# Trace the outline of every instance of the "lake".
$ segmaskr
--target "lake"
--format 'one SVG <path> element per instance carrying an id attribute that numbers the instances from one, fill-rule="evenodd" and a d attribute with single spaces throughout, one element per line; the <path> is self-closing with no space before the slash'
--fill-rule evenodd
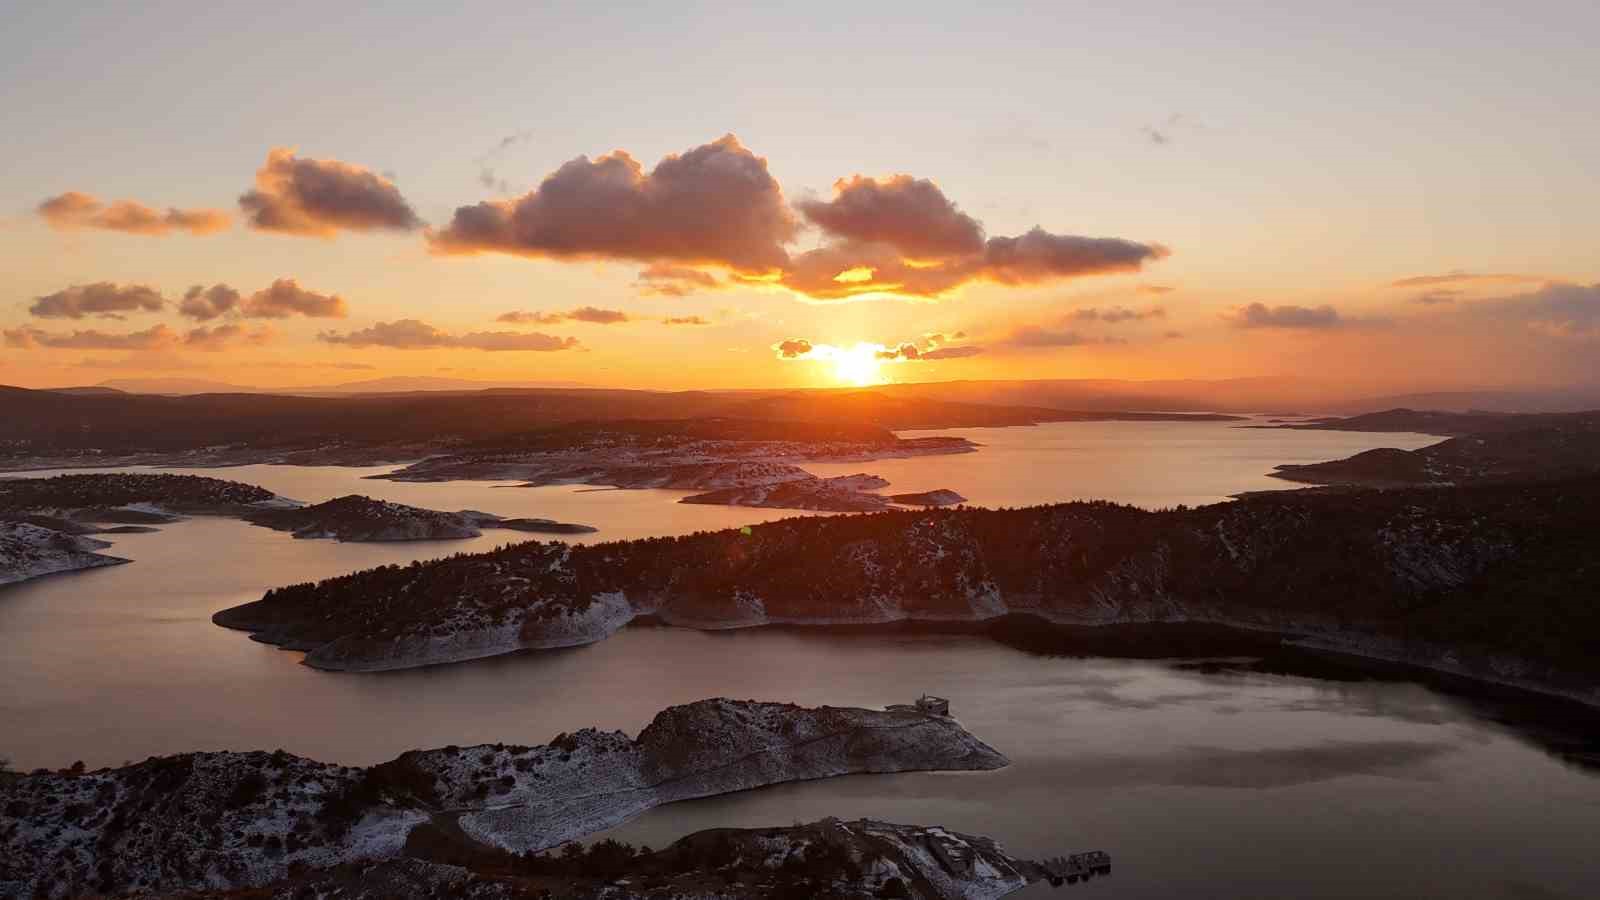
<path id="1" fill-rule="evenodd" d="M 194 518 L 149 534 L 115 535 L 112 551 L 134 563 L 0 588 L 0 752 L 20 767 L 112 764 L 186 750 L 278 748 L 348 765 L 378 762 L 409 748 L 499 741 L 535 744 L 586 725 L 637 732 L 661 707 L 711 696 L 871 706 L 908 700 L 925 691 L 949 697 L 959 720 L 1014 761 L 1002 772 L 865 776 L 806 783 L 660 808 L 613 833 L 658 846 L 699 827 L 780 825 L 832 815 L 932 824 L 993 836 L 1021 856 L 1103 849 L 1114 855 L 1116 875 L 1063 890 L 1104 897 L 1600 897 L 1593 845 L 1600 823 L 1596 718 L 1559 705 L 1457 693 L 1389 671 L 1277 660 L 1126 660 L 1048 655 L 973 635 L 892 630 L 844 633 L 767 629 L 712 634 L 666 628 L 630 628 L 597 645 L 404 672 L 360 676 L 312 671 L 286 653 L 209 624 L 214 610 L 257 598 L 268 587 L 507 542 L 524 536 L 495 531 L 475 540 L 379 545 L 305 541 L 229 519 Z M 1248 430 L 1217 423 L 1075 423 L 956 432 L 986 445 L 979 453 L 809 468 L 817 473 L 880 472 L 897 491 L 949 487 L 986 506 L 1100 497 L 1154 507 L 1214 501 L 1239 491 L 1286 486 L 1262 475 L 1276 463 L 1322 461 L 1377 446 L 1422 447 L 1436 437 Z M 470 508 L 596 524 L 595 541 L 737 526 L 793 513 L 677 504 L 682 492 L 503 487 L 482 483 L 407 484 L 357 479 L 380 469 L 255 466 L 203 471 L 313 502 L 354 491 L 439 509 Z"/>

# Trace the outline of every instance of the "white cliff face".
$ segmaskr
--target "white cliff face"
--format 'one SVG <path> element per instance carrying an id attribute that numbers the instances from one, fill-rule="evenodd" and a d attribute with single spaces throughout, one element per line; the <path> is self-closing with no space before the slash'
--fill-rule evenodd
<path id="1" fill-rule="evenodd" d="M 73 535 L 23 522 L 0 522 L 0 584 L 15 583 L 46 575 L 125 563 L 129 560 L 95 552 L 112 544 L 79 535 Z"/>

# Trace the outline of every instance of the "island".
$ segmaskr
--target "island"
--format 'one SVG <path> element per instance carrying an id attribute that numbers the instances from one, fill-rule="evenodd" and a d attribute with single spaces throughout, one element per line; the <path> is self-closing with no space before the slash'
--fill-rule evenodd
<path id="1" fill-rule="evenodd" d="M 73 897 L 86 894 L 258 888 L 302 872 L 413 855 L 427 848 L 476 859 L 535 853 L 614 826 L 658 805 L 793 781 L 859 773 L 997 769 L 1007 759 L 946 716 L 905 709 L 804 708 L 787 704 L 711 699 L 665 709 L 636 737 L 588 729 L 558 736 L 545 746 L 485 745 L 413 751 L 367 769 L 313 761 L 283 752 L 203 752 L 156 758 L 117 768 L 87 771 L 81 767 L 0 777 L 0 893 L 10 896 Z"/>
<path id="2" fill-rule="evenodd" d="M 330 538 L 341 541 L 379 542 L 456 539 L 479 537 L 485 528 L 501 528 L 534 533 L 567 534 L 591 533 L 597 530 L 591 526 L 563 523 L 545 519 L 506 518 L 476 511 L 442 512 L 356 495 L 349 495 L 309 506 L 257 510 L 246 513 L 243 518 L 250 523 L 289 532 L 296 538 Z"/>
<path id="3" fill-rule="evenodd" d="M 0 521 L 0 585 L 19 582 L 47 575 L 126 563 L 130 561 L 97 552 L 112 545 L 108 542 L 95 539 L 74 532 L 57 530 L 28 522 Z"/>
<path id="4" fill-rule="evenodd" d="M 912 622 L 981 625 L 1015 616 L 1066 628 L 1210 624 L 1268 634 L 1306 646 L 1386 659 L 1600 704 L 1600 662 L 1591 651 L 1600 627 L 1593 535 L 1600 533 L 1600 476 L 1468 484 L 1452 489 L 1278 491 L 1200 507 L 1152 511 L 1105 502 L 1074 502 L 1020 509 L 952 508 L 789 519 L 723 532 L 578 546 L 535 542 L 404 567 L 389 566 L 269 591 L 259 600 L 216 613 L 216 624 L 251 631 L 255 639 L 306 652 L 305 664 L 338 671 L 388 670 L 599 641 L 635 620 L 706 629 Z"/>

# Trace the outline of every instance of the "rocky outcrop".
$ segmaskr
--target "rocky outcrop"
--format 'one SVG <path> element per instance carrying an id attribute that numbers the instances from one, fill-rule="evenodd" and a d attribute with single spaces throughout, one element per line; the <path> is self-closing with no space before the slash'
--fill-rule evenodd
<path id="1" fill-rule="evenodd" d="M 96 552 L 111 545 L 107 542 L 26 522 L 0 521 L 0 585 L 19 582 L 46 575 L 125 563 L 129 560 Z"/>
<path id="2" fill-rule="evenodd" d="M 66 898 L 91 893 L 169 892 L 183 889 L 255 887 L 282 880 L 293 871 L 398 857 L 415 828 L 426 821 L 482 852 L 541 850 L 617 824 L 659 804 L 791 781 L 845 774 L 936 769 L 995 769 L 1007 760 L 951 719 L 912 713 L 710 700 L 664 710 L 637 738 L 589 729 L 561 736 L 543 747 L 488 745 L 411 752 L 367 770 L 326 764 L 283 753 L 198 753 L 159 758 L 115 769 L 34 773 L 0 779 L 0 894 Z"/>
<path id="3" fill-rule="evenodd" d="M 1600 610 L 1586 599 L 1600 594 L 1600 569 L 1590 545 L 1600 526 L 1600 478 L 1532 484 L 1486 484 L 1450 490 L 1276 492 L 1204 507 L 1153 512 L 1107 503 L 1072 503 L 1013 510 L 953 509 L 837 517 L 800 517 L 726 532 L 578 547 L 533 543 L 407 567 L 389 567 L 269 592 L 262 600 L 217 614 L 217 623 L 255 631 L 258 639 L 311 651 L 310 663 L 334 667 L 332 647 L 359 647 L 355 668 L 443 661 L 442 642 L 473 645 L 463 658 L 533 646 L 603 638 L 631 616 L 650 615 L 672 624 L 703 628 L 908 621 L 979 622 L 1018 614 L 1072 626 L 1202 622 L 1254 629 L 1346 647 L 1398 646 L 1403 660 L 1439 668 L 1442 647 L 1450 650 L 1452 670 L 1600 702 L 1600 665 L 1586 648 L 1600 631 Z M 607 614 L 593 619 L 592 605 L 603 604 Z"/>

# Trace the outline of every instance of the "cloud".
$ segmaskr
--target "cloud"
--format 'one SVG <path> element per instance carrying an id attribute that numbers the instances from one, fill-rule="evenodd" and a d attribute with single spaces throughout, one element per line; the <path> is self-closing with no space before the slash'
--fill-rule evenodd
<path id="1" fill-rule="evenodd" d="M 1153 144 L 1160 146 L 1168 145 L 1172 139 L 1169 133 L 1154 126 L 1143 126 L 1140 130 L 1143 135 Z"/>
<path id="2" fill-rule="evenodd" d="M 265 326 L 246 327 L 236 324 L 229 323 L 210 327 L 196 327 L 187 332 L 183 341 L 185 347 L 208 351 L 217 351 L 242 346 L 260 346 L 270 342 L 274 335 L 272 328 Z"/>
<path id="3" fill-rule="evenodd" d="M 1562 283 L 1550 284 L 1532 293 L 1479 302 L 1469 313 L 1501 321 L 1523 321 L 1530 332 L 1547 337 L 1568 340 L 1600 340 L 1600 282 L 1588 285 Z"/>
<path id="4" fill-rule="evenodd" d="M 672 326 L 681 325 L 700 326 L 712 324 L 709 320 L 697 315 L 674 317 L 665 317 L 661 319 L 662 324 Z"/>
<path id="5" fill-rule="evenodd" d="M 344 318 L 348 312 L 346 303 L 341 296 L 320 294 L 300 287 L 294 278 L 281 278 L 274 281 L 271 286 L 252 294 L 241 308 L 242 315 L 248 318 L 264 318 L 279 319 L 299 315 L 311 318 Z"/>
<path id="6" fill-rule="evenodd" d="M 413 319 L 403 319 L 392 322 L 379 322 L 371 327 L 347 333 L 323 332 L 317 337 L 324 342 L 361 348 L 380 347 L 405 350 L 455 348 L 491 351 L 557 351 L 578 347 L 578 340 L 570 337 L 563 338 L 536 332 L 475 332 L 459 335 L 451 335 L 427 323 Z"/>
<path id="7" fill-rule="evenodd" d="M 732 134 L 684 153 L 665 157 L 648 174 L 632 156 L 619 150 L 592 160 L 583 155 L 561 166 L 533 191 L 513 200 L 487 201 L 457 208 L 448 226 L 428 234 L 431 249 L 440 254 L 502 253 L 538 258 L 624 260 L 724 266 L 742 272 L 766 272 L 780 267 L 788 260 L 784 245 L 794 239 L 798 228 L 779 186 L 768 172 L 766 161 L 747 150 Z"/>
<path id="8" fill-rule="evenodd" d="M 1035 325 L 1024 325 L 1013 330 L 1001 343 L 1007 346 L 1019 348 L 1054 348 L 1101 344 L 1113 344 L 1126 343 L 1120 339 L 1088 335 L 1069 329 L 1057 328 Z"/>
<path id="9" fill-rule="evenodd" d="M 105 318 L 122 318 L 122 313 L 160 311 L 166 304 L 161 294 L 149 287 L 138 285 L 119 285 L 109 282 L 99 282 L 85 285 L 75 285 L 54 293 L 37 297 L 28 310 L 35 317 L 81 319 L 90 314 Z"/>
<path id="10" fill-rule="evenodd" d="M 1136 293 L 1157 295 L 1169 293 L 1177 290 L 1177 287 L 1155 284 L 1142 284 L 1135 288 Z"/>
<path id="11" fill-rule="evenodd" d="M 1068 316 L 1069 319 L 1079 321 L 1095 321 L 1113 324 L 1129 321 L 1141 321 L 1152 319 L 1166 318 L 1166 310 L 1158 306 L 1153 306 L 1138 310 L 1120 306 L 1105 308 L 1084 308 L 1076 310 Z"/>
<path id="12" fill-rule="evenodd" d="M 931 361 L 971 357 L 984 352 L 982 347 L 970 345 L 962 346 L 938 347 L 930 350 L 922 350 L 920 359 Z"/>
<path id="13" fill-rule="evenodd" d="M 958 209 L 932 181 L 902 174 L 879 180 L 859 175 L 835 182 L 835 196 L 829 201 L 802 201 L 796 205 L 805 218 L 835 238 L 865 244 L 884 244 L 895 248 L 907 260 L 937 260 L 977 254 L 983 250 L 984 232 L 979 222 Z"/>
<path id="14" fill-rule="evenodd" d="M 1400 279 L 1390 282 L 1390 287 L 1400 288 L 1421 287 L 1478 282 L 1524 283 L 1544 281 L 1548 279 L 1536 276 L 1506 273 L 1469 273 L 1458 270 L 1450 273 L 1435 275 L 1414 276 Z"/>
<path id="15" fill-rule="evenodd" d="M 279 147 L 270 150 L 264 165 L 255 175 L 255 188 L 238 198 L 250 228 L 286 234 L 330 238 L 342 231 L 414 230 L 423 224 L 393 182 L 361 166 L 336 160 L 321 160 L 297 157 L 293 148 Z"/>
<path id="16" fill-rule="evenodd" d="M 108 205 L 91 195 L 74 190 L 47 199 L 38 205 L 37 211 L 51 227 L 62 230 L 88 228 L 161 237 L 175 231 L 184 231 L 194 235 L 207 235 L 226 230 L 231 224 L 231 217 L 221 210 L 168 208 L 164 212 L 130 200 L 118 201 Z"/>
<path id="17" fill-rule="evenodd" d="M 1433 290 L 1414 297 L 1413 302 L 1423 305 L 1438 305 L 1455 303 L 1465 292 L 1458 290 Z"/>
<path id="18" fill-rule="evenodd" d="M 780 360 L 833 360 L 862 357 L 888 362 L 918 362 L 965 358 L 982 353 L 982 348 L 971 346 L 940 347 L 927 339 L 922 346 L 912 342 L 887 345 L 860 341 L 852 347 L 844 347 L 797 338 L 790 338 L 771 346 Z"/>
<path id="19" fill-rule="evenodd" d="M 859 176 L 836 183 L 834 201 L 801 203 L 801 209 L 833 242 L 794 256 L 783 273 L 780 284 L 816 300 L 845 300 L 865 295 L 894 294 L 932 299 L 977 280 L 1017 287 L 1092 275 L 1138 271 L 1144 264 L 1170 255 L 1167 247 L 1122 239 L 1053 234 L 1037 226 L 1021 236 L 984 238 L 981 225 L 957 209 L 932 182 L 901 175 L 881 182 Z"/>
<path id="20" fill-rule="evenodd" d="M 1249 329 L 1291 329 L 1308 330 L 1338 328 L 1348 323 L 1332 305 L 1310 307 L 1291 305 L 1268 306 L 1258 302 L 1239 307 L 1222 317 L 1238 328 Z"/>
<path id="21" fill-rule="evenodd" d="M 47 331 L 31 327 L 6 330 L 3 334 L 6 345 L 23 349 L 49 348 L 62 349 L 153 351 L 183 348 L 212 351 L 242 346 L 258 346 L 268 342 L 274 333 L 266 327 L 247 328 L 234 324 L 219 325 L 213 328 L 198 327 L 181 334 L 165 324 L 158 324 L 142 331 L 118 334 L 93 330 L 75 330 L 69 333 Z"/>
<path id="22" fill-rule="evenodd" d="M 789 338 L 772 346 L 780 358 L 787 359 L 797 359 L 811 354 L 815 348 L 813 344 L 808 340 L 796 338 Z"/>
<path id="23" fill-rule="evenodd" d="M 239 292 L 225 284 L 218 283 L 209 288 L 199 285 L 193 286 L 186 291 L 177 309 L 180 315 L 200 321 L 208 321 L 234 311 L 238 308 L 241 297 Z"/>
<path id="24" fill-rule="evenodd" d="M 553 324 L 569 321 L 575 321 L 593 324 L 616 324 L 631 321 L 631 317 L 623 311 L 598 308 L 591 306 L 585 306 L 562 312 L 537 312 L 515 311 L 504 313 L 496 317 L 496 321 L 508 323 L 525 324 Z"/>
<path id="25" fill-rule="evenodd" d="M 635 284 L 646 295 L 675 296 L 686 296 L 702 290 L 714 290 L 725 286 L 714 275 L 697 269 L 661 263 L 657 263 L 639 272 Z"/>
<path id="26" fill-rule="evenodd" d="M 498 175 L 492 164 L 514 146 L 529 141 L 533 136 L 531 131 L 523 130 L 504 137 L 490 150 L 477 159 L 480 168 L 478 181 L 484 188 L 502 194 L 508 194 L 513 192 L 512 184 Z"/>

